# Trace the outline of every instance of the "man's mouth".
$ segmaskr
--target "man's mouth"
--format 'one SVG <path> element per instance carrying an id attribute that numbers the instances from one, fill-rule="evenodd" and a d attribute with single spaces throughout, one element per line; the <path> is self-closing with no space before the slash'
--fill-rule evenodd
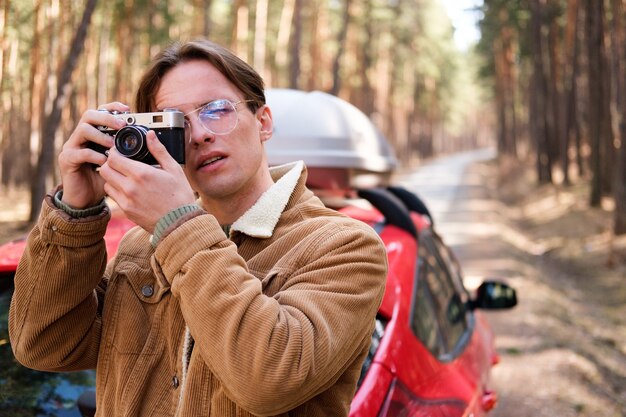
<path id="1" fill-rule="evenodd" d="M 213 157 L 206 160 L 200 164 L 200 168 L 206 166 L 207 166 L 215 162 L 223 159 L 225 157 L 221 156 L 215 156 L 217 157 Z"/>

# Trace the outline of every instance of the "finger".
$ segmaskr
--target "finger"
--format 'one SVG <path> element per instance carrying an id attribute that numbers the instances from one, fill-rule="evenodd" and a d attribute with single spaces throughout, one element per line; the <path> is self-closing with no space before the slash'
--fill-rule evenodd
<path id="1" fill-rule="evenodd" d="M 129 176 L 114 166 L 116 158 L 123 161 L 117 161 L 118 168 L 121 165 L 126 171 L 128 168 L 124 166 L 124 162 L 131 163 L 136 162 L 123 157 L 116 150 L 111 150 L 110 155 L 106 162 L 101 167 L 99 171 L 100 175 L 104 180 L 108 186 L 112 188 L 110 195 L 106 188 L 105 190 L 109 195 L 117 197 L 116 201 L 120 204 L 121 200 L 120 196 L 123 196 L 135 194 L 134 188 L 134 181 L 131 181 Z"/>
<path id="2" fill-rule="evenodd" d="M 113 114 L 107 111 L 97 110 L 88 110 L 83 115 L 80 122 L 89 124 L 104 132 L 111 134 L 123 127 L 126 126 L 126 122 L 122 116 Z"/>
<path id="3" fill-rule="evenodd" d="M 166 170 L 166 171 L 178 166 L 178 164 L 169 153 L 165 147 L 158 139 L 154 131 L 150 130 L 147 135 L 147 143 L 148 149 L 162 169 Z"/>
<path id="4" fill-rule="evenodd" d="M 103 188 L 104 191 L 107 196 L 114 200 L 117 205 L 124 211 L 124 208 L 128 206 L 127 201 L 124 194 L 117 189 L 113 184 L 105 181 Z M 102 174 L 102 167 L 99 172 Z"/>
<path id="5" fill-rule="evenodd" d="M 124 156 L 114 147 L 109 150 L 107 162 L 107 166 L 124 177 L 134 177 L 139 175 L 144 168 L 148 167 L 143 163 Z M 109 177 L 104 180 L 110 181 Z"/>
<path id="6" fill-rule="evenodd" d="M 88 163 L 99 166 L 103 165 L 107 160 L 107 156 L 103 153 L 91 149 L 85 148 L 81 148 L 83 149 L 73 150 L 64 153 L 64 164 L 69 166 L 70 165 L 76 166 Z M 61 157 L 59 157 L 60 162 L 61 164 Z"/>
<path id="7" fill-rule="evenodd" d="M 115 111 L 120 112 L 125 112 L 130 111 L 130 107 L 127 105 L 123 103 L 119 102 L 110 102 L 112 103 L 107 103 L 99 106 L 97 111 L 106 111 L 111 112 Z"/>
<path id="8" fill-rule="evenodd" d="M 96 128 L 96 127 L 88 123 L 80 122 L 77 126 L 68 140 L 64 143 L 64 148 L 81 147 L 85 147 L 86 142 L 94 142 L 107 148 L 107 149 L 113 146 L 113 137 Z"/>

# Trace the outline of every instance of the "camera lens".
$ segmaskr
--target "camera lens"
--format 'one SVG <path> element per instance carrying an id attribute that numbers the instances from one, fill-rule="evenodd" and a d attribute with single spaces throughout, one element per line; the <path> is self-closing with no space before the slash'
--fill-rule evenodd
<path id="1" fill-rule="evenodd" d="M 136 160 L 141 160 L 148 152 L 146 140 L 148 129 L 140 125 L 134 125 L 132 126 L 126 126 L 118 131 L 115 137 L 115 145 L 117 150 L 126 157 Z"/>
<path id="2" fill-rule="evenodd" d="M 140 140 L 136 135 L 132 134 L 125 135 L 123 141 L 120 141 L 120 147 L 126 152 L 134 152 L 134 151 L 137 147 L 140 141 Z"/>

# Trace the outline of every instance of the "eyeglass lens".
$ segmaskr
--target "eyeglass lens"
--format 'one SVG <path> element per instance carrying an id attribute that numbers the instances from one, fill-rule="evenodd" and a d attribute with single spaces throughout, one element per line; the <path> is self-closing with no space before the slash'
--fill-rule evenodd
<path id="1" fill-rule="evenodd" d="M 229 133 L 236 127 L 238 120 L 236 109 L 234 103 L 226 99 L 221 99 L 210 102 L 199 110 L 197 116 L 202 125 L 210 132 L 216 134 L 224 134 Z"/>

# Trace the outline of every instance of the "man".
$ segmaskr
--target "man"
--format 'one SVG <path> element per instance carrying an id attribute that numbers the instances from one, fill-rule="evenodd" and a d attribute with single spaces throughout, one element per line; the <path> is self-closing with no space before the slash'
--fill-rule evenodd
<path id="1" fill-rule="evenodd" d="M 108 111 L 86 111 L 58 157 L 63 186 L 45 198 L 40 220 L 29 236 L 28 246 L 17 271 L 10 315 L 10 336 L 15 355 L 25 366 L 57 372 L 96 367 L 97 414 L 101 416 L 347 416 L 361 367 L 369 347 L 374 318 L 384 292 L 387 253 L 372 228 L 326 208 L 305 186 L 306 170 L 301 162 L 269 169 L 263 145 L 272 135 L 272 114 L 265 101 L 262 79 L 254 70 L 229 51 L 205 40 L 173 45 L 157 55 L 141 82 L 136 99 L 139 113 L 175 108 L 185 113 L 187 139 L 184 168 L 177 164 L 151 131 L 147 136 L 149 149 L 161 169 L 124 157 L 112 147 L 107 156 L 86 146 L 90 141 L 111 148 L 113 139 L 93 126 L 123 127 L 111 111 L 128 111 L 122 103 L 111 103 L 100 108 Z M 137 226 L 122 239 L 116 258 L 107 265 L 103 237 L 110 214 L 103 198 L 108 194 Z"/>

